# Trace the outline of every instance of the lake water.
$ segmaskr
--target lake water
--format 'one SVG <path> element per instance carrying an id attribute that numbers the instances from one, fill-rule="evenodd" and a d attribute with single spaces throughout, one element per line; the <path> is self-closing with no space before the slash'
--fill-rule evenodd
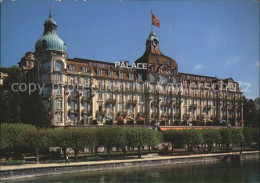
<path id="1" fill-rule="evenodd" d="M 96 172 L 89 172 L 68 174 L 49 176 L 43 176 L 35 178 L 12 181 L 10 182 L 30 183 L 28 182 L 37 183 L 86 183 L 90 182 L 97 183 L 121 183 L 119 182 L 128 183 L 138 182 L 145 183 L 156 183 L 183 182 L 196 182 L 200 183 L 217 182 L 233 182 L 237 183 L 248 182 L 259 182 L 259 158 L 253 158 L 255 159 L 245 160 L 238 162 L 233 163 L 229 162 L 212 162 L 192 164 L 183 164 L 167 166 L 148 167 L 142 168 L 132 168 L 121 170 L 106 171 Z"/>

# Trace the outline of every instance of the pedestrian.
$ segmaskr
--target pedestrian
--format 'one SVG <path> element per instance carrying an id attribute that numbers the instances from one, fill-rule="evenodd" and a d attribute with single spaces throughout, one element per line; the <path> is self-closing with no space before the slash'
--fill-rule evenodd
<path id="1" fill-rule="evenodd" d="M 71 164 L 69 162 L 69 159 L 67 155 L 66 156 L 66 160 L 65 165 L 67 164 Z"/>

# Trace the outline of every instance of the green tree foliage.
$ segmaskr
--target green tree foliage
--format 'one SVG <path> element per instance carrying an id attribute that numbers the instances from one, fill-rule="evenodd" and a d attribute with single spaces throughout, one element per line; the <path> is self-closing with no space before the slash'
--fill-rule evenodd
<path id="1" fill-rule="evenodd" d="M 21 143 L 24 147 L 31 148 L 35 153 L 36 159 L 36 163 L 39 163 L 39 153 L 40 151 L 50 147 L 52 142 L 51 137 L 52 137 L 50 131 L 46 129 L 25 129 L 19 136 L 19 138 Z"/>
<path id="2" fill-rule="evenodd" d="M 23 93 L 22 96 L 23 99 L 21 103 L 22 108 L 21 109 L 21 121 L 24 123 L 31 124 L 37 127 L 43 128 L 50 127 L 51 125 L 51 123 L 49 115 L 47 109 L 44 105 L 43 102 L 42 97 L 40 94 L 39 90 L 37 90 L 35 91 L 29 95 L 28 93 Z"/>
<path id="3" fill-rule="evenodd" d="M 163 138 L 164 142 L 170 142 L 172 145 L 172 152 L 173 150 L 174 145 L 176 147 L 181 148 L 183 147 L 185 143 L 184 132 L 181 130 L 168 130 L 163 132 Z"/>
<path id="4" fill-rule="evenodd" d="M 19 136 L 24 130 L 29 129 L 36 129 L 34 126 L 26 124 L 16 124 L 5 123 L 1 124 L 1 155 L 7 155 L 7 153 L 14 152 L 19 153 L 21 149 L 21 145 L 19 140 L 18 138 Z"/>
<path id="5" fill-rule="evenodd" d="M 203 143 L 203 137 L 201 131 L 202 130 L 197 130 L 191 129 L 189 130 L 183 130 L 184 135 L 184 139 L 186 144 L 188 148 L 188 152 L 192 152 L 194 147 L 195 146 Z"/>
<path id="6" fill-rule="evenodd" d="M 74 155 L 74 161 L 76 162 L 78 159 L 78 153 L 85 148 L 93 148 L 96 143 L 95 133 L 94 129 L 82 128 L 66 128 L 64 130 L 67 136 L 66 138 L 69 147 L 73 149 L 75 154 Z"/>
<path id="7" fill-rule="evenodd" d="M 158 141 L 154 139 L 157 139 L 153 137 L 151 137 L 153 133 L 156 137 L 156 133 L 149 129 L 141 128 L 131 128 L 127 130 L 126 140 L 127 139 L 128 146 L 133 147 L 137 147 L 138 149 L 138 158 L 141 158 L 141 147 L 146 145 L 149 146 L 149 145 L 158 143 Z"/>
<path id="8" fill-rule="evenodd" d="M 243 133 L 243 130 L 239 129 L 237 129 L 233 131 L 232 138 L 232 142 L 234 145 L 238 145 L 241 147 L 241 151 L 243 146 L 244 146 L 245 140 Z"/>
<path id="9" fill-rule="evenodd" d="M 245 140 L 246 145 L 251 145 L 253 141 L 253 128 L 248 127 L 244 127 L 243 129 L 243 133 Z"/>
<path id="10" fill-rule="evenodd" d="M 251 99 L 246 99 L 245 97 L 243 111 L 244 114 L 245 126 L 259 127 L 259 105 L 255 105 L 257 104 Z"/>
<path id="11" fill-rule="evenodd" d="M 12 85 L 15 83 L 21 84 L 21 73 L 18 67 L 16 66 L 12 66 L 14 67 L 11 67 L 8 73 L 8 77 L 4 79 L 3 84 L 0 88 L 0 117 L 1 123 L 19 123 L 20 121 L 20 112 L 21 108 L 20 101 L 21 95 L 20 97 L 20 92 L 12 90 Z"/>
<path id="12" fill-rule="evenodd" d="M 222 128 L 224 129 L 220 129 L 221 138 L 221 142 L 226 148 L 228 152 L 230 148 L 230 144 L 231 146 L 233 142 L 234 144 L 234 139 L 235 135 L 234 134 L 236 130 L 237 129 L 231 128 Z"/>
<path id="13" fill-rule="evenodd" d="M 220 143 L 221 139 L 220 131 L 217 129 L 204 129 L 206 130 L 202 130 L 203 138 L 204 139 L 204 143 L 207 144 L 208 151 L 209 153 L 212 149 L 214 144 Z"/>

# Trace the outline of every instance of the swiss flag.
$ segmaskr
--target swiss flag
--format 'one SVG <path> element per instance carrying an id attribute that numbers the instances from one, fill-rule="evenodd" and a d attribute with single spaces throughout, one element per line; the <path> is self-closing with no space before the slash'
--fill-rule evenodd
<path id="1" fill-rule="evenodd" d="M 159 29 L 160 27 L 160 21 L 153 13 L 152 15 L 152 25 L 154 25 L 158 27 Z"/>

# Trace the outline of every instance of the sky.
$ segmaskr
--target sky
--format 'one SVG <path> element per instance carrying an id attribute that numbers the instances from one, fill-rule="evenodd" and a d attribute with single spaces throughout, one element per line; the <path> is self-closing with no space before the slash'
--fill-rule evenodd
<path id="1" fill-rule="evenodd" d="M 217 77 L 221 79 L 231 77 L 236 81 L 240 83 L 246 97 L 251 98 L 259 97 L 259 0 L 226 1 L 115 1 L 65 0 L 2 0 L 1 5 L 1 67 L 16 65 L 27 51 L 34 51 L 35 42 L 42 36 L 44 22 L 48 17 L 50 6 L 52 6 L 52 16 L 57 23 L 59 37 L 65 41 L 69 58 L 81 58 L 112 62 L 127 60 L 132 63 L 145 52 L 145 42 L 151 30 L 151 10 L 160 19 L 161 28 L 152 27 L 159 40 L 160 48 L 162 53 L 176 60 L 180 72 Z"/>

